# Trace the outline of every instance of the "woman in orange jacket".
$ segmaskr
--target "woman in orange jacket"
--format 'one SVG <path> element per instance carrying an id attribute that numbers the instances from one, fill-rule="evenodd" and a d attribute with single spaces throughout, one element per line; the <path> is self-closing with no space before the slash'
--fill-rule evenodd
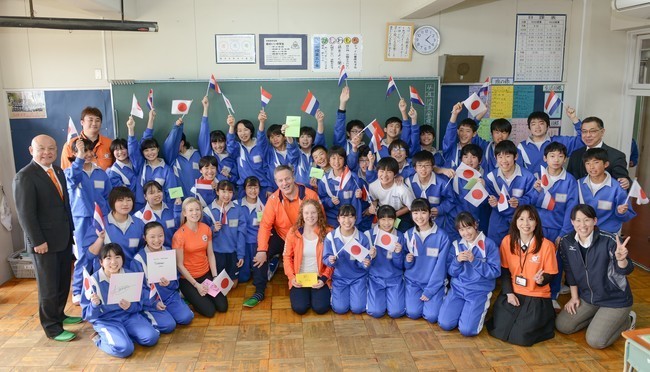
<path id="1" fill-rule="evenodd" d="M 300 315 L 304 314 L 311 308 L 318 314 L 323 314 L 330 310 L 330 288 L 333 269 L 323 264 L 321 259 L 323 251 L 323 243 L 326 235 L 331 229 L 327 226 L 327 222 L 321 206 L 317 200 L 306 199 L 301 205 L 296 223 L 287 233 L 283 259 L 285 273 L 289 280 L 291 308 Z M 317 283 L 309 286 L 301 277 L 313 277 L 315 273 Z M 313 274 L 311 275 L 301 275 L 300 281 L 297 274 Z"/>

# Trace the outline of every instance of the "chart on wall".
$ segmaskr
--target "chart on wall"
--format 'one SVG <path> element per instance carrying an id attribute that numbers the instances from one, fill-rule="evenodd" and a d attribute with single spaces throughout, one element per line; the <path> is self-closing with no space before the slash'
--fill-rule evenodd
<path id="1" fill-rule="evenodd" d="M 514 82 L 561 82 L 563 76 L 566 24 L 567 16 L 558 14 L 518 14 L 517 18 L 515 47 Z"/>
<path id="2" fill-rule="evenodd" d="M 319 72 L 339 72 L 340 66 L 345 64 L 347 72 L 358 72 L 362 71 L 363 40 L 361 34 L 318 34 L 312 36 L 312 71 Z"/>

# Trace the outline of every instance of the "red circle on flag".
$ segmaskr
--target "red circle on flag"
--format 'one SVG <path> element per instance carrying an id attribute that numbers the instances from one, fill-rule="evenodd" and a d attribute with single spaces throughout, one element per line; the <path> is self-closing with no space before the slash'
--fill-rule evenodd
<path id="1" fill-rule="evenodd" d="M 471 196 L 475 199 L 482 199 L 484 195 L 482 190 L 476 189 L 477 190 L 473 190 Z"/>
<path id="2" fill-rule="evenodd" d="M 541 181 L 541 182 L 543 186 L 547 186 L 549 185 L 549 181 L 547 176 L 545 175 L 543 175 Z"/>
<path id="3" fill-rule="evenodd" d="M 500 194 L 499 197 L 499 201 L 497 202 L 501 203 L 504 203 L 505 201 L 505 196 L 504 194 Z"/>
<path id="4" fill-rule="evenodd" d="M 471 178 L 474 174 L 474 172 L 472 170 L 466 169 L 463 172 L 463 177 L 466 178 Z"/>
<path id="5" fill-rule="evenodd" d="M 222 279 L 222 280 L 220 284 L 221 288 L 225 289 L 226 288 L 229 286 L 230 282 L 231 281 L 227 278 L 226 278 Z"/>
<path id="6" fill-rule="evenodd" d="M 361 247 L 357 245 L 353 245 L 351 248 L 351 253 L 354 255 L 359 255 L 361 252 Z"/>
<path id="7" fill-rule="evenodd" d="M 187 104 L 184 102 L 180 102 L 177 106 L 178 111 L 183 112 L 187 110 Z"/>
<path id="8" fill-rule="evenodd" d="M 84 287 L 89 289 L 90 287 L 90 283 L 89 278 L 84 278 Z"/>
<path id="9" fill-rule="evenodd" d="M 647 199 L 647 195 L 644 190 L 640 189 L 639 192 L 639 193 L 641 197 L 641 199 Z"/>
<path id="10" fill-rule="evenodd" d="M 153 215 L 152 211 L 150 210 L 145 210 L 143 214 L 143 218 L 148 221 L 152 219 Z"/>
<path id="11" fill-rule="evenodd" d="M 485 244 L 483 240 L 480 240 L 478 243 L 479 248 L 483 250 L 485 249 Z"/>
<path id="12" fill-rule="evenodd" d="M 480 106 L 480 104 L 478 100 L 474 100 L 471 104 L 470 106 L 472 110 L 475 110 L 479 108 Z"/>
<path id="13" fill-rule="evenodd" d="M 381 238 L 381 242 L 383 245 L 387 245 L 391 243 L 392 240 L 390 236 L 385 234 Z"/>

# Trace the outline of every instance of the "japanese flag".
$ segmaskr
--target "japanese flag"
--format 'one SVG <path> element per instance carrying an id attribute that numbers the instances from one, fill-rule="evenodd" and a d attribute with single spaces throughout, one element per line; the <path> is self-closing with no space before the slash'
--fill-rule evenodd
<path id="1" fill-rule="evenodd" d="M 213 282 L 218 288 L 220 292 L 221 293 L 225 296 L 228 294 L 234 284 L 233 280 L 232 280 L 224 269 L 221 272 L 214 280 Z"/>
<path id="2" fill-rule="evenodd" d="M 637 198 L 637 205 L 649 204 L 650 200 L 647 195 L 641 187 L 636 178 L 635 178 L 629 192 L 628 199 L 631 197 Z"/>
<path id="3" fill-rule="evenodd" d="M 412 255 L 416 257 L 418 256 L 418 252 L 416 236 L 415 230 L 411 230 L 413 231 L 413 234 L 411 238 L 407 244 L 408 250 L 409 248 L 409 253 L 414 254 Z"/>
<path id="4" fill-rule="evenodd" d="M 156 217 L 149 203 L 147 203 L 144 210 L 143 210 L 141 214 L 140 212 L 136 213 L 136 217 L 140 218 L 145 224 L 156 220 Z"/>
<path id="5" fill-rule="evenodd" d="M 154 283 L 150 283 L 149 286 L 149 299 L 151 299 L 157 296 L 160 300 L 159 292 L 158 294 L 157 288 Z"/>
<path id="6" fill-rule="evenodd" d="M 353 239 L 345 245 L 342 249 L 343 249 L 347 252 L 355 259 L 360 262 L 363 262 L 368 255 L 370 251 L 355 239 Z"/>
<path id="7" fill-rule="evenodd" d="M 139 104 L 135 95 L 134 93 L 133 95 L 132 102 L 132 106 L 130 114 L 131 115 L 138 117 L 142 119 L 144 115 L 143 111 Z"/>
<path id="8" fill-rule="evenodd" d="M 477 208 L 489 195 L 487 191 L 481 182 L 476 182 L 472 188 L 468 192 L 465 196 L 464 199 Z"/>
<path id="9" fill-rule="evenodd" d="M 462 103 L 467 107 L 468 111 L 473 118 L 487 111 L 487 108 L 483 102 L 476 93 L 474 93 Z"/>
<path id="10" fill-rule="evenodd" d="M 486 256 L 485 247 L 485 238 L 486 238 L 482 231 L 480 232 L 476 240 L 476 247 L 478 247 L 480 252 L 481 252 L 483 258 L 487 257 Z"/>
<path id="11" fill-rule="evenodd" d="M 555 200 L 551 194 L 550 192 L 546 191 L 544 193 L 544 198 L 542 202 L 541 207 L 545 209 L 550 211 L 554 210 L 555 204 Z"/>
<path id="12" fill-rule="evenodd" d="M 546 169 L 543 165 L 540 165 L 540 181 L 541 187 L 545 190 L 543 191 L 547 191 L 553 186 L 554 182 L 551 179 Z"/>
<path id="13" fill-rule="evenodd" d="M 456 176 L 465 180 L 468 181 L 474 178 L 480 178 L 481 176 L 480 172 L 474 169 L 462 162 L 461 162 L 455 172 Z"/>
<path id="14" fill-rule="evenodd" d="M 71 117 L 69 115 L 69 119 L 67 133 L 67 141 L 68 141 L 74 137 L 78 137 L 78 133 L 73 121 Z"/>
<path id="15" fill-rule="evenodd" d="M 176 115 L 183 115 L 187 114 L 192 103 L 192 100 L 173 100 L 172 103 L 171 114 Z"/>
<path id="16" fill-rule="evenodd" d="M 385 249 L 390 252 L 394 252 L 395 248 L 395 244 L 399 241 L 397 236 L 379 229 L 375 240 L 375 245 Z"/>
<path id="17" fill-rule="evenodd" d="M 93 276 L 89 274 L 89 272 L 85 269 L 87 268 L 83 268 L 83 285 L 85 297 L 89 300 L 90 300 L 92 295 L 96 292 L 98 287 L 99 287 L 97 282 Z"/>
<path id="18" fill-rule="evenodd" d="M 227 110 L 233 114 L 235 113 L 234 109 L 229 99 L 222 93 L 222 97 L 226 106 Z"/>
<path id="19" fill-rule="evenodd" d="M 510 197 L 506 188 L 504 184 L 501 188 L 498 199 L 498 211 L 501 212 L 507 210 L 509 207 L 508 200 Z"/>

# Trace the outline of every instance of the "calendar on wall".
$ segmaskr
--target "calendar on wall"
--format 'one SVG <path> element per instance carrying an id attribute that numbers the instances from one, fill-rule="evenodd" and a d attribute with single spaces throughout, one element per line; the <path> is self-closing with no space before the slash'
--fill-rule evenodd
<path id="1" fill-rule="evenodd" d="M 518 14 L 517 19 L 514 64 L 514 82 L 560 82 L 563 78 L 564 57 L 567 16 L 558 14 Z"/>

